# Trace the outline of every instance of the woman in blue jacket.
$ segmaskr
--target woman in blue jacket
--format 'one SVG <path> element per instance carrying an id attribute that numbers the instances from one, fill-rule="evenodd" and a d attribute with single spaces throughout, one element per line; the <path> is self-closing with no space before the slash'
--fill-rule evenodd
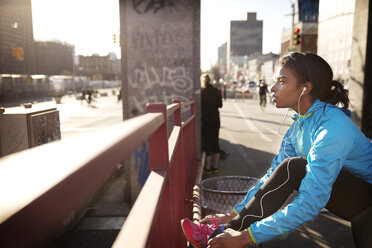
<path id="1" fill-rule="evenodd" d="M 283 138 L 279 153 L 273 160 L 271 167 L 257 185 L 250 190 L 243 201 L 235 206 L 232 213 L 218 215 L 211 218 L 207 217 L 198 224 L 193 223 L 187 219 L 180 221 L 187 239 L 197 247 L 244 247 L 252 243 L 262 243 L 295 229 L 304 223 L 314 219 L 324 207 L 338 216 L 350 221 L 372 211 L 372 143 L 349 118 L 351 112 L 347 109 L 349 101 L 345 91 L 340 83 L 332 80 L 333 76 L 332 69 L 325 60 L 315 54 L 293 52 L 281 58 L 276 77 L 276 81 L 271 90 L 273 103 L 279 108 L 290 108 L 297 112 L 294 117 L 294 122 Z M 357 247 L 370 247 L 372 243 L 372 235 L 366 235 L 362 237 L 355 235 L 355 230 L 352 224 L 354 239 Z M 298 196 L 290 204 L 280 209 L 294 189 L 298 191 Z M 212 220 L 214 224 L 210 225 L 202 224 Z M 361 228 L 372 228 L 372 220 L 369 225 Z"/>

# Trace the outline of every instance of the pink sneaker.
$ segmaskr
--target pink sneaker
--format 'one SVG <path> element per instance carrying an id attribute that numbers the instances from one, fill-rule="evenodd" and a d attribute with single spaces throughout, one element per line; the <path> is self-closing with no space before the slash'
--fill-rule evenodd
<path id="1" fill-rule="evenodd" d="M 218 228 L 219 228 L 217 224 L 216 223 L 215 219 L 210 220 L 213 224 L 210 225 L 204 224 L 195 223 L 186 218 L 181 220 L 181 226 L 184 234 L 187 239 L 194 247 L 199 248 L 207 247 L 208 239 L 214 231 Z"/>

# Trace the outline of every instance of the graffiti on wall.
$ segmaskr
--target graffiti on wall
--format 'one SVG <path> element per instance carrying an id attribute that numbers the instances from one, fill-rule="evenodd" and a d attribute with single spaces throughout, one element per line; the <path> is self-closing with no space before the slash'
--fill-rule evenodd
<path id="1" fill-rule="evenodd" d="M 149 154 L 148 154 L 146 142 L 143 142 L 141 148 L 137 149 L 136 149 L 134 158 L 135 160 L 135 169 L 137 172 L 137 176 L 138 174 L 137 180 L 139 184 L 142 187 L 146 181 L 150 173 L 148 165 Z"/>
<path id="2" fill-rule="evenodd" d="M 126 104 L 126 119 L 146 113 L 146 104 L 160 102 L 169 104 L 176 99 L 186 102 L 193 98 L 196 84 L 194 80 L 199 68 L 195 68 L 199 59 L 196 53 L 198 46 L 194 39 L 198 37 L 195 31 L 195 9 L 197 2 L 190 0 L 132 0 L 125 16 L 126 32 L 125 54 L 126 60 L 125 79 L 123 83 L 127 91 Z M 149 174 L 147 148 L 145 143 L 135 152 L 134 163 L 138 183 L 142 186 L 145 182 Z M 190 108 L 183 108 L 182 117 L 188 117 Z M 172 128 L 172 118 L 168 118 L 169 127 Z"/>
<path id="3" fill-rule="evenodd" d="M 188 45 L 192 42 L 189 36 L 192 31 L 190 27 L 183 24 L 179 24 L 165 29 L 163 27 L 153 26 L 145 27 L 141 26 L 144 30 L 137 30 L 130 35 L 129 40 L 129 48 L 133 57 L 138 59 L 141 63 L 145 63 L 149 65 L 155 65 L 156 67 L 160 67 L 159 63 L 171 66 L 180 66 L 184 64 L 191 66 L 193 65 L 192 56 L 192 46 Z M 132 60 L 131 62 L 135 63 L 137 62 Z"/>
<path id="4" fill-rule="evenodd" d="M 174 6 L 174 1 L 166 0 L 132 0 L 133 8 L 138 14 L 141 14 L 146 13 L 150 11 L 154 11 L 152 12 L 155 13 L 167 7 L 171 7 Z"/>
<path id="5" fill-rule="evenodd" d="M 163 30 L 159 27 L 150 27 L 149 31 L 141 31 L 136 32 L 131 35 L 131 47 L 134 49 L 141 49 L 148 48 L 155 49 L 158 47 L 165 47 L 182 43 L 186 37 L 185 30 L 180 30 L 174 29 Z M 181 48 L 176 48 L 179 49 Z"/>
<path id="6" fill-rule="evenodd" d="M 160 70 L 153 67 L 148 67 L 147 65 L 143 65 L 143 67 L 135 69 L 132 77 L 129 81 L 130 87 L 136 90 L 136 94 L 131 95 L 132 114 L 143 113 L 145 112 L 145 107 L 147 103 L 156 102 L 163 102 L 169 104 L 174 99 L 179 99 L 182 101 L 188 101 L 190 98 L 190 92 L 192 92 L 193 84 L 191 78 L 187 75 L 184 67 L 177 67 L 173 68 L 167 67 L 162 67 Z"/>

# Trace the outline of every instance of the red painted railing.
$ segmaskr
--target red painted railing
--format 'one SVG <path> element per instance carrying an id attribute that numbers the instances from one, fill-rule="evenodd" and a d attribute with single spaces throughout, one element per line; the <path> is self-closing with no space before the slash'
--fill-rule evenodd
<path id="1" fill-rule="evenodd" d="M 192 216 L 193 187 L 199 167 L 197 161 L 195 107 L 194 102 L 183 103 L 176 101 L 171 105 L 149 104 L 147 114 L 128 120 L 118 125 L 72 139 L 55 142 L 11 155 L 0 159 L 0 247 L 38 247 L 47 245 L 60 234 L 79 215 L 95 194 L 117 169 L 117 164 L 124 160 L 146 139 L 149 143 L 149 164 L 151 172 L 126 221 L 114 244 L 115 247 L 184 247 L 186 243 L 180 228 L 180 219 Z M 182 123 L 181 108 L 186 106 L 190 108 L 190 117 Z M 173 115 L 173 129 L 168 139 L 168 118 Z"/>
<path id="2" fill-rule="evenodd" d="M 174 101 L 174 104 L 167 107 L 163 104 L 150 104 L 146 110 L 150 113 L 158 112 L 163 113 L 164 121 L 162 125 L 149 139 L 149 164 L 151 173 L 128 217 L 113 247 L 185 247 L 186 241 L 180 228 L 180 220 L 185 217 L 191 217 L 192 209 L 191 198 L 192 200 L 192 188 L 195 183 L 197 168 L 196 135 L 195 108 L 193 102 L 182 104 L 178 101 Z M 181 122 L 181 105 L 185 106 L 190 104 L 191 116 L 186 122 Z M 174 113 L 174 128 L 168 140 L 167 134 L 167 118 Z"/>

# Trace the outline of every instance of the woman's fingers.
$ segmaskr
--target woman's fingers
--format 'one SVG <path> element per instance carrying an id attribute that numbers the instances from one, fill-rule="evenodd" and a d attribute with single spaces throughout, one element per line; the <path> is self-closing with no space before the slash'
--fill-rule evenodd
<path id="1" fill-rule="evenodd" d="M 202 219 L 199 223 L 205 224 L 206 223 L 210 222 L 211 219 L 215 217 L 211 215 L 207 215 L 209 216 L 204 217 L 204 219 Z"/>

